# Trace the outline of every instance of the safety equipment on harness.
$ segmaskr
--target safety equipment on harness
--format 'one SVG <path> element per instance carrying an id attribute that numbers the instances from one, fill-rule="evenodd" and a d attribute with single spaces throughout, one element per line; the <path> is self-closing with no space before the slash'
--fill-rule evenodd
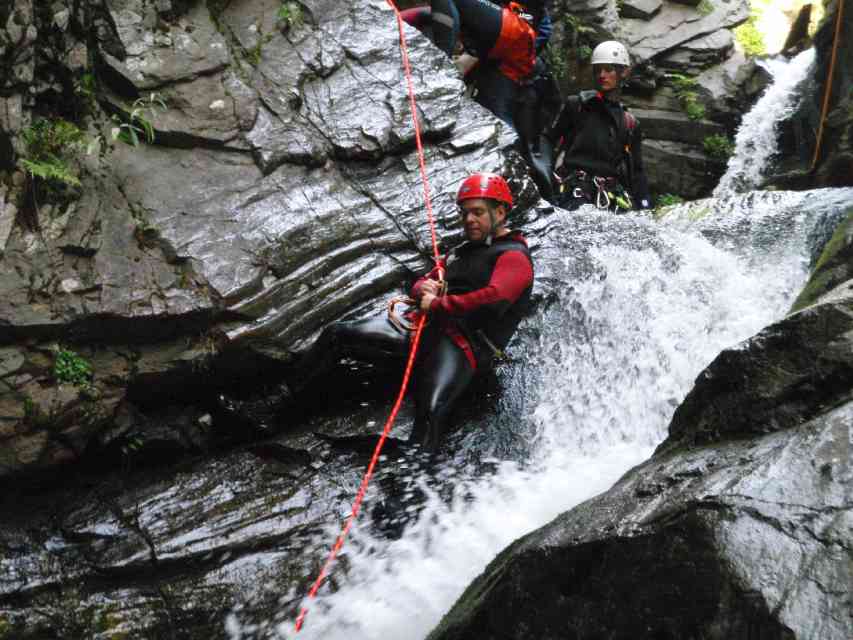
<path id="1" fill-rule="evenodd" d="M 630 194 L 615 177 L 593 176 L 582 170 L 577 169 L 563 179 L 556 172 L 554 176 L 559 185 L 558 201 L 564 206 L 567 198 L 578 200 L 594 205 L 601 210 L 610 210 L 615 212 L 632 210 L 633 202 Z"/>
<path id="2" fill-rule="evenodd" d="M 596 46 L 592 53 L 591 60 L 591 65 L 604 64 L 610 64 L 626 66 L 630 66 L 630 58 L 626 47 L 621 43 L 617 41 L 605 41 Z"/>
<path id="3" fill-rule="evenodd" d="M 464 180 L 458 191 L 456 200 L 458 205 L 466 200 L 479 198 L 496 200 L 505 204 L 511 208 L 513 204 L 513 197 L 508 185 L 504 178 L 494 173 L 475 173 Z"/>

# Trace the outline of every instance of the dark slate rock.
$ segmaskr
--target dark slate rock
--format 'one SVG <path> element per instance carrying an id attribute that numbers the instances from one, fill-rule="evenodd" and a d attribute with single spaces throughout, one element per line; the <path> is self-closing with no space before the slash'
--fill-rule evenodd
<path id="1" fill-rule="evenodd" d="M 650 20 L 655 14 L 659 12 L 663 4 L 663 0 L 629 0 L 621 3 L 620 16 L 624 18 L 634 18 L 642 20 Z"/>
<path id="2" fill-rule="evenodd" d="M 667 3 L 653 19 L 648 21 L 632 19 L 624 19 L 621 25 L 623 34 L 636 63 L 642 63 L 657 57 L 679 46 L 716 32 L 721 29 L 731 28 L 745 21 L 749 14 L 749 3 L 738 0 L 727 2 L 712 0 L 713 12 L 705 15 L 693 7 L 675 3 Z"/>
<path id="3" fill-rule="evenodd" d="M 688 199 L 700 198 L 709 195 L 725 171 L 725 163 L 710 158 L 694 144 L 667 141 L 645 140 L 643 152 L 647 170 L 654 177 L 650 182 L 651 189 L 657 193 L 673 193 Z"/>
<path id="4" fill-rule="evenodd" d="M 479 576 L 428 638 L 432 640 L 535 638 L 696 638 L 721 639 L 761 637 L 845 640 L 853 633 L 850 594 L 851 506 L 849 500 L 851 481 L 849 426 L 853 417 L 853 404 L 847 403 L 798 427 L 745 441 L 660 453 L 627 474 L 614 488 L 566 513 L 505 549 Z"/>
<path id="5" fill-rule="evenodd" d="M 827 293 L 849 281 L 853 276 L 853 220 L 853 210 L 845 217 L 823 249 L 815 265 L 809 281 L 792 306 L 792 312 L 798 311 L 815 302 L 822 299 Z"/>

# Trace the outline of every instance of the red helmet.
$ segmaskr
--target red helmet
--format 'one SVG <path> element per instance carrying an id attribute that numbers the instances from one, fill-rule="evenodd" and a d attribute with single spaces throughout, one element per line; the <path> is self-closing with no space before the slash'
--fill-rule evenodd
<path id="1" fill-rule="evenodd" d="M 508 185 L 504 178 L 494 173 L 475 173 L 466 178 L 461 185 L 457 194 L 457 204 L 465 200 L 478 198 L 491 199 L 505 203 L 508 207 L 512 207 L 513 203 L 513 197 Z"/>

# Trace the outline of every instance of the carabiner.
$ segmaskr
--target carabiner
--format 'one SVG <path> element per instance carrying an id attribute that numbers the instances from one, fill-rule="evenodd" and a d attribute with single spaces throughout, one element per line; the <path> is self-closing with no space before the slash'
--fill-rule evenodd
<path id="1" fill-rule="evenodd" d="M 611 202 L 610 198 L 607 192 L 596 182 L 596 186 L 598 186 L 598 191 L 596 199 L 596 206 L 600 209 L 605 210 L 609 209 Z"/>

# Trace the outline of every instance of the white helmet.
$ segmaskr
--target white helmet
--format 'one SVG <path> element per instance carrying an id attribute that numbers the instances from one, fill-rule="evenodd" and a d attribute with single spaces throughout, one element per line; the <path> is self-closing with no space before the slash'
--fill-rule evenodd
<path id="1" fill-rule="evenodd" d="M 626 66 L 630 66 L 630 58 L 626 47 L 618 41 L 605 41 L 596 46 L 592 53 L 591 60 L 591 65 L 602 64 L 612 64 Z"/>

